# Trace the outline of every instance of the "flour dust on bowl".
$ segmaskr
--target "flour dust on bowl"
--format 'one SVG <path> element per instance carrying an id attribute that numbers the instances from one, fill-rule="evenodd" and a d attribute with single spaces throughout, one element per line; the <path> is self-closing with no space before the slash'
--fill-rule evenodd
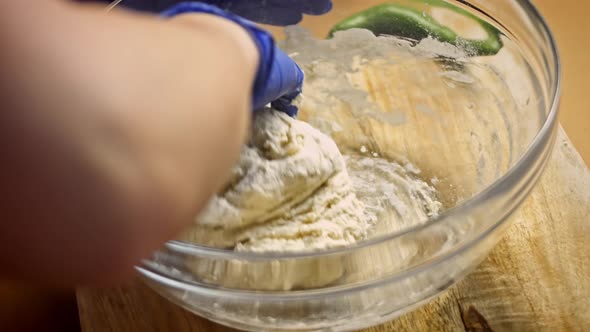
<path id="1" fill-rule="evenodd" d="M 251 139 L 226 188 L 216 196 L 190 229 L 137 268 L 148 284 L 168 299 L 199 315 L 228 326 L 251 331 L 352 331 L 396 318 L 442 293 L 478 265 L 495 245 L 509 225 L 509 217 L 528 194 L 542 172 L 553 143 L 559 93 L 559 63 L 551 34 L 536 9 L 526 0 L 471 1 L 413 0 L 400 1 L 336 0 L 332 12 L 322 17 L 306 17 L 301 25 L 281 30 L 270 27 L 283 49 L 302 67 L 306 76 L 298 121 L 266 109 L 257 115 Z M 279 188 L 265 179 L 269 178 L 281 179 Z M 266 178 L 252 175 L 264 168 Z M 322 153 L 308 154 L 315 145 Z"/>

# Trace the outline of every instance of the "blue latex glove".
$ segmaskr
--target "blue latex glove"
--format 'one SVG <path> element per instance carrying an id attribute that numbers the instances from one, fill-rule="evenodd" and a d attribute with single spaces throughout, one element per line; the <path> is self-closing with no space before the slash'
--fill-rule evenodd
<path id="1" fill-rule="evenodd" d="M 170 17 L 185 13 L 206 13 L 216 15 L 232 21 L 238 24 L 248 31 L 257 45 L 260 55 L 260 60 L 253 90 L 253 107 L 255 111 L 271 103 L 274 109 L 287 113 L 291 116 L 296 116 L 298 109 L 290 103 L 301 93 L 304 76 L 298 65 L 276 46 L 273 38 L 270 34 L 253 23 L 247 20 L 210 5 L 197 2 L 183 2 L 175 5 L 162 13 L 162 17 Z"/>
<path id="2" fill-rule="evenodd" d="M 296 24 L 301 21 L 303 14 L 316 15 L 324 14 L 332 9 L 332 0 L 205 0 L 200 2 L 207 3 L 241 16 L 250 20 L 267 24 L 284 26 Z M 181 1 L 175 0 L 123 0 L 120 5 L 133 9 L 145 11 L 160 12 Z M 101 0 L 104 1 L 113 1 L 111 0 Z"/>

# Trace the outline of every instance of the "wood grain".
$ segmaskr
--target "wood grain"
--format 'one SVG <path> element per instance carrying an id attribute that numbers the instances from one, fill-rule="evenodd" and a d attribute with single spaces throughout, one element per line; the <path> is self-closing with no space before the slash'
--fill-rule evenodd
<path id="1" fill-rule="evenodd" d="M 590 2 L 571 0 L 534 0 L 533 2 L 538 8 L 546 19 L 557 41 L 563 68 L 563 94 L 561 106 L 561 121 L 563 126 L 586 163 L 590 163 L 590 99 L 587 95 L 587 88 L 590 82 L 590 66 L 588 66 L 588 50 L 590 46 L 590 42 L 587 38 L 590 34 L 590 22 L 587 18 L 590 7 Z M 316 17 L 307 17 L 304 22 L 307 28 L 325 33 L 330 27 L 332 23 L 345 17 L 355 10 L 361 10 L 372 5 L 383 3 L 383 0 L 336 0 L 338 5 L 330 15 L 331 20 L 325 20 L 324 16 Z M 273 29 L 273 32 L 278 33 L 281 29 Z"/>
<path id="2" fill-rule="evenodd" d="M 575 331 L 590 326 L 590 240 L 590 224 L 587 219 L 590 214 L 590 172 L 564 132 L 560 130 L 552 157 L 539 183 L 514 217 L 514 223 L 503 240 L 479 267 L 456 286 L 433 302 L 392 322 L 366 330 L 368 332 L 421 331 Z M 141 331 L 210 332 L 233 331 L 193 315 L 161 298 L 138 281 L 130 285 L 114 289 L 82 289 L 77 291 L 82 329 L 87 332 L 120 331 Z"/>
<path id="3" fill-rule="evenodd" d="M 432 302 L 392 322 L 365 330 L 366 332 L 415 331 L 580 331 L 590 326 L 590 224 L 587 219 L 590 214 L 590 172 L 564 131 L 560 129 L 552 157 L 538 185 L 513 218 L 513 224 L 504 238 L 483 263 L 462 281 Z M 115 331 L 138 331 L 211 332 L 234 331 L 198 317 L 168 302 L 137 281 L 129 285 L 112 289 L 80 289 L 77 293 L 82 330 L 90 332 Z M 565 119 L 570 123 L 573 119 L 568 115 Z M 549 7 L 546 1 L 539 1 Z M 578 106 L 586 102 L 580 101 Z"/>
<path id="4" fill-rule="evenodd" d="M 590 20 L 585 19 L 590 6 L 590 2 L 571 0 L 534 0 L 554 32 L 557 38 L 565 68 L 564 83 L 564 93 L 561 110 L 561 122 L 576 148 L 587 162 L 590 162 L 590 100 L 587 96 L 586 89 L 590 80 L 590 68 L 587 64 L 588 56 L 586 51 L 588 44 L 587 37 L 590 33 Z M 52 291 L 39 291 L 37 286 L 23 285 L 16 285 L 11 282 L 0 282 L 0 316 L 4 315 L 15 321 L 21 318 L 14 312 L 22 309 L 22 317 L 28 321 L 42 321 L 38 326 L 45 326 L 45 330 L 50 331 L 54 330 L 65 331 L 62 323 L 56 324 L 54 329 L 45 319 L 36 319 L 40 316 L 49 316 L 53 319 L 60 319 L 65 322 L 69 320 L 73 324 L 77 324 L 77 319 L 74 315 L 57 313 L 52 307 L 60 304 L 63 296 Z M 217 331 L 209 325 L 204 325 L 202 331 Z M 100 328 L 92 331 L 98 331 L 111 330 L 103 323 Z M 22 329 L 0 329 L 4 331 L 17 331 Z M 44 303 L 41 309 L 38 303 Z M 335 0 L 341 2 L 347 0 Z"/>

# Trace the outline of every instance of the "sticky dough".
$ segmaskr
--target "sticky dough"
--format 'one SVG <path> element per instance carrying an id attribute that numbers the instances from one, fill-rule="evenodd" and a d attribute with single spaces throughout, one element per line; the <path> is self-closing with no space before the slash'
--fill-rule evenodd
<path id="1" fill-rule="evenodd" d="M 207 207 L 195 220 L 195 226 L 185 235 L 184 240 L 214 247 L 232 248 L 238 251 L 269 252 L 296 252 L 330 248 L 347 245 L 366 237 L 367 225 L 363 217 L 364 206 L 356 197 L 342 156 L 332 139 L 304 122 L 292 118 L 282 113 L 268 109 L 259 112 L 255 117 L 249 144 L 243 148 L 239 161 L 232 171 L 231 179 L 225 189 L 213 198 Z"/>

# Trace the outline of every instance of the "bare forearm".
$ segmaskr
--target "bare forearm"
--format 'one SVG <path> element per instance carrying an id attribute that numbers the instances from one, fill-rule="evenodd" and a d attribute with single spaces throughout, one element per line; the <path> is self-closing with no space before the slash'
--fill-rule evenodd
<path id="1" fill-rule="evenodd" d="M 248 122 L 251 86 L 257 61 L 255 49 L 247 34 L 239 27 L 217 18 L 196 15 L 177 18 L 171 22 L 125 13 L 106 15 L 99 7 L 76 7 L 60 4 L 29 1 L 6 7 L 0 19 L 4 24 L 0 37 L 4 46 L 0 61 L 3 111 L 0 135 L 5 145 L 2 196 L 6 197 L 0 229 L 0 245 L 22 250 L 22 262 L 0 255 L 0 260 L 23 274 L 33 274 L 38 270 L 62 271 L 71 276 L 71 282 L 112 276 L 123 270 L 185 226 L 211 193 L 221 185 L 242 144 Z M 64 278 L 54 273 L 53 278 Z"/>

